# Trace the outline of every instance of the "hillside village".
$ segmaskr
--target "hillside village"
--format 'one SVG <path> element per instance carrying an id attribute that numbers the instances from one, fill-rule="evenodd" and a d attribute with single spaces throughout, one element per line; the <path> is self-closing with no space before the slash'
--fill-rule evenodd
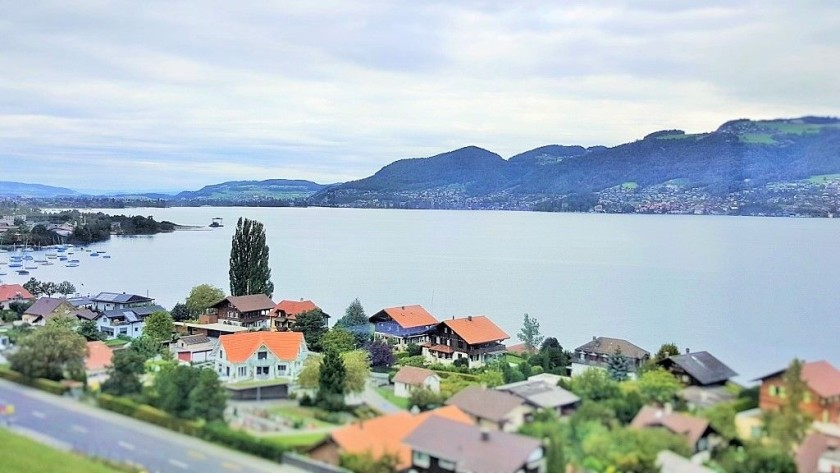
<path id="1" fill-rule="evenodd" d="M 556 338 L 539 334 L 539 323 L 526 315 L 519 335 L 511 336 L 482 314 L 440 319 L 418 304 L 383 308 L 368 316 L 356 300 L 342 317 L 325 314 L 313 300 L 273 300 L 264 294 L 207 298 L 200 310 L 177 307 L 168 312 L 151 297 L 114 291 L 57 298 L 32 293 L 20 285 L 1 285 L 0 302 L 6 323 L 0 334 L 0 353 L 9 360 L 0 375 L 184 432 L 215 426 L 250 438 L 246 451 L 260 455 L 277 453 L 304 471 L 419 472 L 604 472 L 609 471 L 668 472 L 756 471 L 757 465 L 776 465 L 777 471 L 832 473 L 840 470 L 840 370 L 825 361 L 796 362 L 760 377 L 752 388 L 734 384 L 738 360 L 720 360 L 707 351 L 682 351 L 668 342 L 654 352 L 623 339 L 600 336 L 578 341 L 574 350 L 564 349 Z M 38 347 L 32 340 L 41 330 L 55 338 L 63 330 L 84 336 L 84 375 L 60 371 L 54 380 L 24 381 L 31 366 L 14 355 Z M 198 380 L 174 407 L 165 400 L 164 383 L 178 384 L 178 374 Z M 323 384 L 326 370 L 341 365 L 341 386 Z M 184 404 L 186 399 L 201 399 L 201 406 Z"/>

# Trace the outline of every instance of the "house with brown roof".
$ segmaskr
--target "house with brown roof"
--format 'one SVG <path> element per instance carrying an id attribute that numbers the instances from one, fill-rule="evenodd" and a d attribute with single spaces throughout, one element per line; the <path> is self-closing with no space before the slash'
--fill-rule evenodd
<path id="1" fill-rule="evenodd" d="M 399 397 L 406 398 L 411 396 L 412 391 L 419 389 L 427 389 L 434 393 L 439 393 L 441 379 L 439 375 L 428 369 L 410 366 L 403 366 L 395 375 L 393 379 L 394 385 L 394 394 Z"/>
<path id="2" fill-rule="evenodd" d="M 523 381 L 511 383 L 499 386 L 494 389 L 510 393 L 520 398 L 535 410 L 541 410 L 545 409 L 554 411 L 559 416 L 569 415 L 574 412 L 580 403 L 581 399 L 575 394 L 560 387 L 555 383 L 538 378 L 534 378 Z"/>
<path id="3" fill-rule="evenodd" d="M 386 340 L 394 344 L 397 349 L 405 349 L 409 343 L 421 344 L 429 340 L 428 335 L 440 322 L 420 305 L 409 305 L 387 308 L 383 309 L 369 317 L 369 321 L 374 325 L 374 338 Z"/>
<path id="4" fill-rule="evenodd" d="M 439 417 L 430 417 L 403 440 L 411 449 L 411 471 L 418 473 L 467 472 L 498 473 L 541 473 L 546 471 L 546 452 L 541 440 L 512 433 L 497 431 L 488 431 L 476 426 L 462 423 Z"/>
<path id="5" fill-rule="evenodd" d="M 376 460 L 387 454 L 396 455 L 398 459 L 397 470 L 402 472 L 411 467 L 411 449 L 403 440 L 418 428 L 422 423 L 431 418 L 442 418 L 458 424 L 472 425 L 473 421 L 469 416 L 456 407 L 448 406 L 418 414 L 413 414 L 404 411 L 361 421 L 341 427 L 332 431 L 327 439 L 312 448 L 308 453 L 310 457 L 323 462 L 338 465 L 340 454 L 363 454 L 370 453 Z"/>
<path id="6" fill-rule="evenodd" d="M 619 353 L 629 361 L 629 376 L 634 379 L 636 371 L 650 358 L 650 353 L 626 340 L 607 337 L 593 337 L 591 341 L 576 348 L 573 355 L 571 365 L 571 376 L 576 376 L 592 368 L 607 369 L 610 357 L 615 356 Z"/>
<path id="7" fill-rule="evenodd" d="M 208 308 L 208 314 L 217 318 L 209 323 L 218 321 L 219 323 L 245 327 L 251 329 L 255 329 L 268 328 L 268 323 L 270 312 L 274 309 L 275 305 L 273 301 L 267 296 L 263 294 L 255 294 L 257 295 L 235 296 L 229 296 L 214 304 Z"/>
<path id="8" fill-rule="evenodd" d="M 85 362 L 85 369 L 87 385 L 92 388 L 96 388 L 108 379 L 108 368 L 112 365 L 113 352 L 111 348 L 101 341 L 88 341 Z"/>
<path id="9" fill-rule="evenodd" d="M 434 331 L 429 336 L 429 341 L 422 344 L 424 356 L 431 362 L 447 364 L 453 364 L 457 359 L 466 360 L 467 366 L 471 368 L 482 367 L 485 363 L 503 355 L 506 351 L 502 342 L 511 337 L 485 316 L 470 316 L 462 318 L 446 320 L 437 325 Z"/>
<path id="10" fill-rule="evenodd" d="M 471 416 L 478 426 L 492 430 L 516 431 L 529 419 L 534 411 L 522 398 L 507 392 L 493 390 L 474 385 L 465 388 L 454 395 L 445 402 L 446 405 L 456 406 Z"/>
<path id="11" fill-rule="evenodd" d="M 297 316 L 304 313 L 317 310 L 321 312 L 325 317 L 329 318 L 329 315 L 323 312 L 313 301 L 300 299 L 300 301 L 282 300 L 275 306 L 271 312 L 269 325 L 271 330 L 278 331 L 287 331 L 292 329 L 295 323 Z"/>
<path id="12" fill-rule="evenodd" d="M 219 345 L 215 354 L 215 368 L 221 380 L 230 383 L 240 383 L 244 381 L 268 381 L 273 380 L 290 382 L 295 380 L 303 367 L 304 361 L 309 354 L 303 334 L 299 332 L 274 332 L 261 331 L 257 332 L 244 332 L 219 336 Z"/>
<path id="13" fill-rule="evenodd" d="M 31 325 L 44 326 L 48 320 L 58 317 L 64 317 L 79 318 L 79 313 L 81 312 L 86 315 L 91 312 L 86 309 L 79 309 L 64 298 L 57 298 L 41 297 L 22 314 L 22 321 Z"/>
<path id="14" fill-rule="evenodd" d="M 798 473 L 833 473 L 840 472 L 840 438 L 828 435 L 818 432 L 814 432 L 805 437 L 796 452 L 795 457 Z"/>
<path id="15" fill-rule="evenodd" d="M 825 360 L 803 363 L 801 377 L 808 388 L 800 407 L 806 413 L 814 420 L 819 422 L 840 424 L 840 371 Z M 786 400 L 785 385 L 783 378 L 786 368 L 759 378 L 761 382 L 759 397 L 759 407 L 763 410 L 779 410 Z"/>
<path id="16" fill-rule="evenodd" d="M 721 439 L 717 433 L 710 425 L 708 420 L 682 413 L 672 412 L 668 407 L 644 406 L 631 422 L 630 427 L 638 429 L 647 428 L 665 428 L 673 433 L 684 437 L 688 445 L 694 453 L 709 451 L 720 443 Z"/>
<path id="17" fill-rule="evenodd" d="M 0 284 L 0 308 L 8 311 L 10 303 L 19 302 L 35 302 L 35 297 L 20 284 Z"/>

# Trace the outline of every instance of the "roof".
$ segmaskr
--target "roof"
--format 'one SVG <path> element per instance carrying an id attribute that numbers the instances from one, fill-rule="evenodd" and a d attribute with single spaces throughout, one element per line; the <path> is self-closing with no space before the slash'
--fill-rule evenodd
<path id="1" fill-rule="evenodd" d="M 147 302 L 152 301 L 155 299 L 140 295 L 123 293 L 102 292 L 91 298 L 91 301 L 97 302 L 118 303 L 124 304 L 126 303 Z"/>
<path id="2" fill-rule="evenodd" d="M 241 312 L 249 312 L 274 309 L 275 305 L 274 302 L 267 296 L 263 294 L 254 294 L 256 295 L 236 296 L 228 296 L 210 307 L 218 307 L 227 302 L 236 309 Z"/>
<path id="3" fill-rule="evenodd" d="M 98 314 L 86 308 L 77 308 L 74 313 L 77 317 L 82 318 L 89 320 L 93 320 L 97 318 Z"/>
<path id="4" fill-rule="evenodd" d="M 288 319 L 294 320 L 297 315 L 310 311 L 317 310 L 321 310 L 313 301 L 309 300 L 292 301 L 290 300 L 283 300 L 274 307 L 274 311 L 280 312 L 282 311 Z"/>
<path id="5" fill-rule="evenodd" d="M 465 388 L 454 395 L 446 401 L 446 405 L 453 405 L 458 407 L 465 412 L 478 418 L 485 419 L 495 422 L 502 422 L 510 412 L 524 403 L 522 399 L 510 393 L 494 390 L 486 389 L 479 386 L 473 385 Z"/>
<path id="6" fill-rule="evenodd" d="M 428 369 L 410 366 L 403 366 L 395 375 L 393 379 L 394 383 L 401 383 L 411 385 L 423 385 L 426 379 L 431 376 L 440 377 L 432 371 Z"/>
<path id="7" fill-rule="evenodd" d="M 821 433 L 812 433 L 805 438 L 796 452 L 795 459 L 797 466 L 797 471 L 801 473 L 818 473 L 818 463 L 821 456 L 831 448 L 840 449 L 840 439 L 828 436 Z"/>
<path id="8" fill-rule="evenodd" d="M 233 363 L 240 363 L 246 360 L 261 347 L 264 346 L 279 358 L 285 360 L 296 360 L 305 344 L 302 332 L 242 332 L 220 336 L 219 340 L 228 360 Z"/>
<path id="9" fill-rule="evenodd" d="M 660 407 L 648 406 L 644 406 L 634 418 L 629 426 L 636 428 L 657 427 L 663 427 L 674 433 L 685 436 L 688 441 L 690 446 L 694 447 L 700 439 L 709 428 L 709 424 L 708 420 L 680 413 L 673 412 L 669 413 Z"/>
<path id="10" fill-rule="evenodd" d="M 463 318 L 446 320 L 442 322 L 451 329 L 469 344 L 478 344 L 492 342 L 498 342 L 510 338 L 508 334 L 503 331 L 488 318 L 485 316 L 469 316 Z"/>
<path id="11" fill-rule="evenodd" d="M 506 347 L 507 352 L 518 355 L 523 354 L 529 354 L 536 353 L 538 350 L 534 348 L 529 349 L 525 343 L 519 343 L 521 344 L 510 345 Z"/>
<path id="12" fill-rule="evenodd" d="M 77 297 L 67 298 L 68 302 L 77 307 L 89 305 L 93 304 L 93 302 L 88 296 L 84 296 Z"/>
<path id="13" fill-rule="evenodd" d="M 124 318 L 130 322 L 138 322 L 143 320 L 150 315 L 156 312 L 165 311 L 163 307 L 156 305 L 152 305 L 150 306 L 136 307 L 120 309 L 114 309 L 103 312 L 101 315 L 110 319 L 115 319 Z"/>
<path id="14" fill-rule="evenodd" d="M 46 316 L 53 313 L 62 303 L 66 302 L 66 299 L 60 298 L 55 298 L 43 297 L 36 300 L 24 313 L 25 314 L 45 317 Z"/>
<path id="15" fill-rule="evenodd" d="M 701 384 L 706 385 L 720 383 L 738 375 L 733 370 L 709 353 L 704 351 L 680 355 L 672 356 L 660 362 L 660 364 L 665 364 L 672 363 L 677 365 Z"/>
<path id="16" fill-rule="evenodd" d="M 659 452 L 656 459 L 656 465 L 661 473 L 713 473 L 716 471 L 703 466 L 695 464 L 690 460 L 669 450 L 664 450 Z"/>
<path id="17" fill-rule="evenodd" d="M 435 457 L 449 460 L 455 462 L 457 471 L 489 472 L 498 473 L 513 473 L 520 470 L 534 453 L 542 449 L 542 444 L 540 440 L 511 433 L 497 431 L 487 432 L 476 426 L 457 422 L 439 417 L 430 417 L 404 439 L 412 450 L 421 451 Z"/>
<path id="18" fill-rule="evenodd" d="M 819 361 L 803 363 L 801 378 L 809 387 L 820 396 L 824 398 L 840 395 L 840 372 L 832 365 L 824 360 Z M 762 381 L 769 378 L 775 377 L 784 373 L 787 369 L 783 369 L 759 378 Z"/>
<path id="19" fill-rule="evenodd" d="M 206 343 L 210 342 L 210 339 L 205 335 L 199 334 L 194 335 L 182 336 L 178 341 L 186 345 L 194 345 Z"/>
<path id="20" fill-rule="evenodd" d="M 626 340 L 606 337 L 593 337 L 593 340 L 575 349 L 577 350 L 605 355 L 615 355 L 619 348 L 624 356 L 629 358 L 642 359 L 650 356 L 649 352 L 633 344 Z"/>
<path id="21" fill-rule="evenodd" d="M 529 381 L 531 380 L 502 385 L 495 388 L 497 390 L 511 393 L 538 408 L 547 408 L 552 409 L 575 404 L 581 400 L 577 395 L 562 388 L 542 380 Z"/>
<path id="22" fill-rule="evenodd" d="M 386 316 L 394 321 L 403 328 L 411 328 L 424 326 L 435 325 L 440 322 L 420 305 L 409 305 L 405 306 L 392 307 L 383 309 L 369 318 L 372 323 L 377 319 L 382 319 Z"/>
<path id="23" fill-rule="evenodd" d="M 382 416 L 338 428 L 331 433 L 331 438 L 339 447 L 343 453 L 358 454 L 369 452 L 377 459 L 386 453 L 398 454 L 399 459 L 399 469 L 403 470 L 411 466 L 411 449 L 402 441 L 405 437 L 412 433 L 419 425 L 431 417 L 445 419 L 451 422 L 472 425 L 473 421 L 468 415 L 452 405 L 415 415 L 404 411 L 394 414 Z"/>
<path id="24" fill-rule="evenodd" d="M 85 359 L 85 371 L 96 371 L 101 370 L 112 364 L 113 350 L 104 343 L 100 341 L 89 341 L 87 344 L 87 355 Z"/>
<path id="25" fill-rule="evenodd" d="M 19 284 L 2 284 L 0 287 L 0 302 L 8 301 L 16 299 L 34 299 L 33 295 Z"/>
<path id="26" fill-rule="evenodd" d="M 187 327 L 215 331 L 232 333 L 245 332 L 250 330 L 249 328 L 235 325 L 219 323 L 204 324 L 185 322 L 175 322 L 175 326 L 183 326 Z"/>
<path id="27" fill-rule="evenodd" d="M 434 351 L 442 353 L 454 353 L 454 352 L 453 348 L 449 347 L 450 346 L 439 344 L 435 344 L 437 345 L 432 345 L 427 347 L 430 351 Z"/>

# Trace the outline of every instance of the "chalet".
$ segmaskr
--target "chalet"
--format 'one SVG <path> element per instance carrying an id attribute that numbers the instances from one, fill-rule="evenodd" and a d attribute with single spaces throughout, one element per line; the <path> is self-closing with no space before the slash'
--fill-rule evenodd
<path id="1" fill-rule="evenodd" d="M 429 334 L 440 322 L 420 305 L 412 305 L 387 308 L 381 310 L 368 319 L 374 326 L 374 338 L 383 339 L 394 343 L 397 348 L 404 349 L 410 343 L 420 344 L 429 341 Z"/>
<path id="2" fill-rule="evenodd" d="M 403 472 L 411 468 L 411 449 L 403 440 L 415 431 L 419 426 L 432 417 L 445 419 L 465 425 L 472 425 L 473 422 L 469 416 L 456 407 L 448 406 L 418 414 L 413 414 L 403 411 L 353 423 L 333 430 L 327 438 L 309 450 L 309 456 L 324 463 L 338 465 L 341 454 L 370 454 L 377 460 L 387 454 L 398 456 L 397 471 Z"/>
<path id="3" fill-rule="evenodd" d="M 516 431 L 521 427 L 532 414 L 534 410 L 521 398 L 510 393 L 494 390 L 472 385 L 460 391 L 447 400 L 444 404 L 456 406 L 473 418 L 477 425 L 491 430 Z"/>
<path id="4" fill-rule="evenodd" d="M 439 393 L 441 378 L 433 371 L 423 368 L 408 366 L 404 366 L 395 374 L 393 379 L 394 385 L 394 394 L 399 397 L 406 398 L 411 396 L 412 391 L 419 389 L 427 389 L 434 393 Z"/>
<path id="5" fill-rule="evenodd" d="M 23 302 L 31 303 L 35 301 L 35 297 L 28 291 L 19 284 L 0 284 L 0 308 L 8 311 L 10 303 Z"/>
<path id="6" fill-rule="evenodd" d="M 176 358 L 179 362 L 190 363 L 200 363 L 211 362 L 214 360 L 212 355 L 218 344 L 218 338 L 210 338 L 205 335 L 189 335 L 182 336 L 176 341 L 172 343 L 170 347 Z"/>
<path id="7" fill-rule="evenodd" d="M 687 350 L 685 354 L 673 356 L 661 361 L 659 365 L 670 372 L 684 383 L 691 386 L 712 387 L 725 385 L 728 380 L 738 375 L 734 371 L 715 357 L 706 351 L 694 352 Z"/>
<path id="8" fill-rule="evenodd" d="M 826 361 L 803 363 L 801 377 L 808 387 L 801 405 L 802 410 L 817 422 L 840 424 L 840 371 Z M 759 406 L 763 411 L 778 410 L 784 403 L 786 398 L 785 385 L 783 378 L 786 368 L 759 378 L 761 382 L 759 397 Z"/>
<path id="9" fill-rule="evenodd" d="M 710 425 L 708 420 L 681 413 L 671 412 L 669 408 L 665 408 L 654 406 L 644 406 L 631 422 L 630 427 L 638 429 L 647 428 L 665 428 L 673 433 L 684 437 L 688 445 L 692 449 L 692 453 L 707 452 L 720 443 L 721 439 Z"/>
<path id="10" fill-rule="evenodd" d="M 650 353 L 626 340 L 606 337 L 593 337 L 591 341 L 575 349 L 571 365 L 571 375 L 576 376 L 589 369 L 594 368 L 606 369 L 610 358 L 620 353 L 629 361 L 629 377 L 635 377 L 635 373 L 650 357 Z"/>
<path id="11" fill-rule="evenodd" d="M 439 417 L 432 416 L 416 428 L 404 441 L 411 449 L 411 471 L 422 473 L 455 472 L 540 473 L 546 471 L 545 450 L 541 440 L 507 432 L 487 431 L 475 426 Z"/>
<path id="12" fill-rule="evenodd" d="M 228 324 L 245 327 L 251 329 L 259 329 L 268 327 L 268 321 L 271 311 L 276 306 L 270 298 L 263 294 L 256 295 L 236 296 L 229 296 L 213 305 L 208 310 L 209 314 L 217 317 L 219 323 Z"/>
<path id="13" fill-rule="evenodd" d="M 144 296 L 134 294 L 102 292 L 89 299 L 93 310 L 100 312 L 123 309 L 127 309 L 150 306 L 154 304 L 154 299 Z"/>
<path id="14" fill-rule="evenodd" d="M 545 409 L 551 410 L 560 416 L 569 415 L 574 412 L 581 400 L 578 396 L 558 386 L 554 383 L 538 379 L 530 379 L 525 381 L 516 382 L 496 387 L 496 390 L 510 393 L 520 398 L 535 411 Z"/>
<path id="15" fill-rule="evenodd" d="M 424 356 L 432 362 L 451 364 L 460 359 L 466 360 L 467 365 L 471 368 L 480 367 L 489 361 L 505 353 L 505 346 L 501 343 L 510 337 L 486 316 L 469 316 L 464 318 L 447 320 L 438 324 L 429 336 L 429 341 L 422 344 Z"/>
<path id="16" fill-rule="evenodd" d="M 151 314 L 161 311 L 166 311 L 163 307 L 155 305 L 147 305 L 130 308 L 126 308 L 109 310 L 96 314 L 95 318 L 99 331 L 109 339 L 115 338 L 119 336 L 125 336 L 133 339 L 141 336 L 145 325 L 145 321 Z"/>
<path id="17" fill-rule="evenodd" d="M 214 355 L 216 372 L 223 381 L 230 382 L 276 380 L 293 380 L 297 378 L 309 353 L 302 332 L 273 332 L 261 331 L 259 332 L 243 332 L 219 337 L 219 346 Z"/>
<path id="18" fill-rule="evenodd" d="M 81 310 L 86 317 L 91 312 L 86 309 L 79 309 L 63 298 L 56 298 L 42 297 L 35 301 L 35 303 L 26 310 L 22 316 L 23 322 L 33 325 L 41 326 L 45 325 L 47 321 L 57 317 L 66 317 L 77 318 Z"/>
<path id="19" fill-rule="evenodd" d="M 298 315 L 308 312 L 318 310 L 329 319 L 329 315 L 325 314 L 313 301 L 300 299 L 300 301 L 283 300 L 276 305 L 271 312 L 271 316 L 270 329 L 276 331 L 288 331 L 293 327 Z"/>

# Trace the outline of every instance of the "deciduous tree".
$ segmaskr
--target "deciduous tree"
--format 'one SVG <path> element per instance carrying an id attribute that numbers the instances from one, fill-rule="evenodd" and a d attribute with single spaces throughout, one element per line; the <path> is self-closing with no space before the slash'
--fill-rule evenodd
<path id="1" fill-rule="evenodd" d="M 208 284 L 201 284 L 192 288 L 189 295 L 186 300 L 186 306 L 191 316 L 195 317 L 205 312 L 207 308 L 225 298 L 225 294 L 222 289 Z"/>
<path id="2" fill-rule="evenodd" d="M 120 396 L 139 395 L 142 390 L 142 384 L 140 377 L 144 372 L 144 368 L 145 358 L 135 350 L 125 349 L 115 351 L 112 360 L 112 365 L 108 369 L 108 379 L 102 383 L 101 390 L 105 393 Z"/>
<path id="3" fill-rule="evenodd" d="M 215 371 L 208 369 L 200 369 L 198 375 L 198 379 L 195 386 L 189 393 L 189 404 L 188 417 L 192 419 L 202 419 L 208 422 L 218 420 L 222 420 L 227 401 L 227 395 Z"/>
<path id="4" fill-rule="evenodd" d="M 86 354 L 86 339 L 77 333 L 72 325 L 67 324 L 64 317 L 58 317 L 47 322 L 46 326 L 27 335 L 18 341 L 18 350 L 14 353 L 7 356 L 12 369 L 21 373 L 29 378 L 43 378 L 55 380 L 60 380 L 66 377 L 77 379 L 81 377 L 84 372 L 84 361 Z"/>
<path id="5" fill-rule="evenodd" d="M 146 319 L 143 331 L 143 335 L 159 343 L 162 342 L 167 342 L 171 340 L 174 332 L 174 322 L 170 314 L 164 311 L 157 311 L 152 314 Z"/>
<path id="6" fill-rule="evenodd" d="M 355 349 L 355 340 L 352 334 L 343 328 L 339 327 L 334 327 L 321 337 L 321 349 L 325 351 L 334 350 L 339 353 L 343 353 L 351 351 Z"/>
<path id="7" fill-rule="evenodd" d="M 245 218 L 240 218 L 237 223 L 237 228 L 232 240 L 229 274 L 231 295 L 238 296 L 256 294 L 264 294 L 270 297 L 274 291 L 274 286 L 271 280 L 271 271 L 269 265 L 269 248 L 266 243 L 266 235 L 263 223 Z"/>
<path id="8" fill-rule="evenodd" d="M 77 329 L 78 333 L 83 336 L 86 340 L 91 341 L 98 341 L 103 339 L 104 335 L 100 331 L 97 324 L 94 320 L 85 320 L 78 323 Z"/>
<path id="9" fill-rule="evenodd" d="M 64 281 L 59 283 L 57 287 L 57 292 L 65 296 L 76 293 L 76 287 L 69 281 Z"/>
<path id="10" fill-rule="evenodd" d="M 769 437 L 776 442 L 783 448 L 790 448 L 800 442 L 812 420 L 801 408 L 801 404 L 808 389 L 807 385 L 802 379 L 802 360 L 794 359 L 790 364 L 782 377 L 783 385 L 781 393 L 784 397 L 784 401 L 778 412 L 770 412 L 766 414 L 765 423 Z"/>
<path id="11" fill-rule="evenodd" d="M 681 383 L 669 372 L 660 368 L 647 371 L 640 376 L 638 382 L 639 393 L 644 403 L 656 403 L 662 405 L 666 403 L 674 401 L 678 392 L 682 389 Z"/>
<path id="12" fill-rule="evenodd" d="M 529 317 L 529 314 L 525 313 L 523 319 L 523 325 L 520 331 L 517 335 L 518 339 L 524 343 L 529 353 L 535 351 L 543 342 L 544 337 L 540 334 L 540 325 L 536 318 Z"/>
<path id="13" fill-rule="evenodd" d="M 389 368 L 395 363 L 395 357 L 392 346 L 383 340 L 374 340 L 365 345 L 369 354 L 371 366 L 375 368 Z"/>
<path id="14" fill-rule="evenodd" d="M 197 385 L 199 377 L 192 367 L 184 365 L 178 365 L 172 368 L 161 370 L 157 375 L 155 381 L 155 389 L 157 393 L 156 405 L 163 410 L 177 417 L 184 418 L 189 418 L 190 410 L 191 407 L 189 397 L 190 393 Z"/>
<path id="15" fill-rule="evenodd" d="M 181 303 L 176 303 L 173 307 L 170 313 L 172 317 L 175 322 L 182 322 L 191 319 L 192 317 L 190 312 L 186 305 Z"/>

